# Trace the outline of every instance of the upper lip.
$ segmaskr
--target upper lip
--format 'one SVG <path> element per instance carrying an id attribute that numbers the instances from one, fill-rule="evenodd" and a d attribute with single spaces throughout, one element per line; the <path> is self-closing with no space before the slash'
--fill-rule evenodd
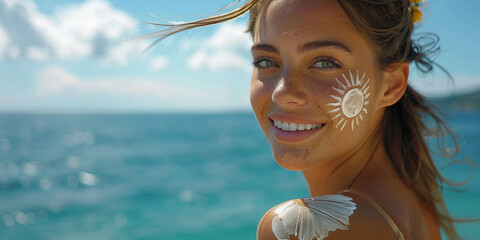
<path id="1" fill-rule="evenodd" d="M 284 122 L 294 123 L 307 124 L 323 124 L 323 122 L 306 118 L 305 117 L 301 117 L 297 115 L 288 114 L 280 113 L 273 113 L 275 114 L 270 114 L 268 115 L 269 119 Z"/>

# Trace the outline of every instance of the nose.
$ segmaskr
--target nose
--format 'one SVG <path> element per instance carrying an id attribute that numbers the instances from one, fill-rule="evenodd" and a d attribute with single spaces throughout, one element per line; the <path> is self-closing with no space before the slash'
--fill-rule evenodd
<path id="1" fill-rule="evenodd" d="M 286 71 L 279 80 L 272 94 L 272 102 L 276 103 L 285 108 L 302 106 L 306 104 L 308 99 L 305 84 L 301 76 L 297 75 L 291 71 Z"/>

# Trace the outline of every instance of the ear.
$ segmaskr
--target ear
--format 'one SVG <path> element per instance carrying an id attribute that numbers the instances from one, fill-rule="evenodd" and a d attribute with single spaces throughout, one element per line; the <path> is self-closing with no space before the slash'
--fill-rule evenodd
<path id="1" fill-rule="evenodd" d="M 393 63 L 384 71 L 384 75 L 381 100 L 380 105 L 384 107 L 390 106 L 398 102 L 405 92 L 408 85 L 409 67 L 409 62 L 402 62 L 400 63 Z"/>

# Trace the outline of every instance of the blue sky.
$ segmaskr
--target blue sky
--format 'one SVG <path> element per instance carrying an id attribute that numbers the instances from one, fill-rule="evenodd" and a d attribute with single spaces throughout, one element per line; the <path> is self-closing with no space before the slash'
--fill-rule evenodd
<path id="1" fill-rule="evenodd" d="M 151 41 L 119 43 L 115 41 L 152 32 L 159 29 L 138 22 L 191 20 L 208 16 L 232 2 L 232 0 L 220 0 L 198 1 L 194 0 L 130 1 L 85 0 L 65 1 L 0 0 L 0 112 L 36 112 L 67 113 L 86 112 L 159 112 L 250 111 L 248 96 L 251 68 L 249 50 L 251 42 L 250 37 L 242 32 L 246 27 L 247 17 L 217 26 L 194 30 L 166 39 L 150 51 L 146 56 L 139 58 L 142 51 Z M 417 32 L 432 32 L 440 35 L 442 52 L 436 60 L 451 72 L 456 81 L 454 86 L 446 80 L 445 76 L 437 69 L 433 75 L 422 77 L 412 72 L 411 83 L 427 96 L 441 96 L 472 91 L 480 88 L 480 70 L 478 58 L 480 54 L 479 34 L 480 19 L 477 12 L 480 8 L 480 2 L 471 0 L 456 4 L 452 1 L 435 1 L 431 0 L 425 9 L 423 22 L 415 27 Z"/>

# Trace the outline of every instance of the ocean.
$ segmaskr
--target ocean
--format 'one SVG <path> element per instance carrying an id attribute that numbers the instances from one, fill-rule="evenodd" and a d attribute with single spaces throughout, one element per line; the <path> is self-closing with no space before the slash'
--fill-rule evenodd
<path id="1" fill-rule="evenodd" d="M 0 240 L 20 240 L 53 239 L 66 240 L 87 239 L 91 240 L 204 239 L 255 239 L 256 226 L 263 213 L 278 203 L 291 199 L 308 197 L 308 191 L 302 173 L 284 170 L 275 163 L 268 144 L 252 113 L 228 113 L 222 114 L 81 114 L 45 115 L 39 114 L 0 114 Z M 444 194 L 451 212 L 458 218 L 480 217 L 480 179 L 477 169 L 460 165 L 446 168 L 443 173 L 454 180 L 464 180 L 476 171 L 471 180 L 458 191 L 449 191 Z M 446 113 L 463 149 L 464 154 L 479 165 L 480 148 L 480 111 L 470 112 L 451 111 Z M 480 223 L 457 224 L 459 233 L 466 239 L 480 239 Z M 440 165 L 445 163 L 439 158 Z"/>

